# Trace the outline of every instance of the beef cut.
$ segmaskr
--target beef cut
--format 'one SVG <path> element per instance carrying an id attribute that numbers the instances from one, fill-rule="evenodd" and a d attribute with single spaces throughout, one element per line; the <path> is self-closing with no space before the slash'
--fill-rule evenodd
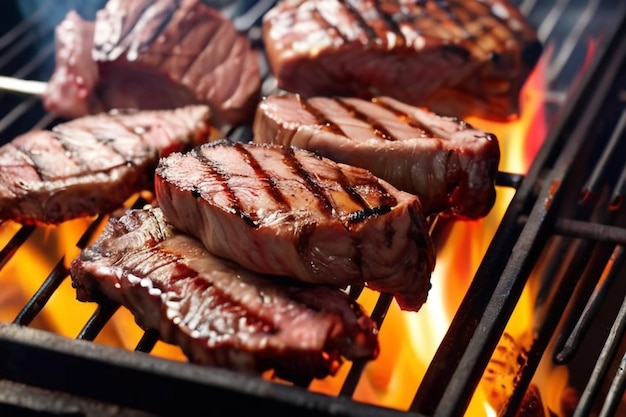
<path id="1" fill-rule="evenodd" d="M 211 108 L 213 125 L 222 126 L 250 122 L 260 95 L 260 72 L 257 51 L 253 50 L 247 37 L 237 31 L 231 21 L 200 0 L 111 0 L 97 13 L 95 22 L 84 21 L 74 12 L 70 12 L 56 30 L 56 66 L 44 97 L 45 108 L 62 117 L 71 118 L 116 108 L 169 109 L 190 104 L 206 104 Z"/>
<path id="2" fill-rule="evenodd" d="M 55 70 L 47 84 L 43 99 L 46 109 L 66 119 L 71 119 L 102 111 L 103 107 L 99 101 L 95 90 L 99 80 L 98 66 L 92 58 L 94 23 L 83 20 L 79 14 L 72 9 L 55 29 Z"/>
<path id="3" fill-rule="evenodd" d="M 160 158 L 174 151 L 182 151 L 210 140 L 215 133 L 209 123 L 210 110 L 205 105 L 191 105 L 180 109 L 168 110 L 112 112 L 87 116 L 57 125 L 50 130 L 32 131 L 19 136 L 0 148 L 0 220 L 10 219 L 26 224 L 57 223 L 77 217 L 104 213 L 118 208 L 134 193 L 141 190 L 153 190 L 154 171 Z"/>
<path id="4" fill-rule="evenodd" d="M 377 97 L 373 99 L 315 97 L 306 99 L 294 94 L 280 94 L 267 97 L 259 105 L 254 124 L 254 141 L 290 145 L 311 150 L 336 161 L 365 168 L 400 189 L 418 195 L 425 213 L 465 219 L 475 219 L 487 215 L 495 201 L 495 182 L 500 156 L 499 144 L 495 135 L 479 130 L 458 119 L 440 116 L 425 109 L 405 104 L 388 97 Z"/>
<path id="5" fill-rule="evenodd" d="M 146 328 L 157 329 L 164 341 L 179 345 L 193 362 L 229 368 L 246 372 L 262 372 L 272 368 L 278 377 L 298 383 L 306 383 L 313 378 L 321 378 L 336 372 L 344 359 L 374 359 L 378 354 L 377 330 L 375 324 L 355 301 L 339 290 L 319 285 L 308 285 L 294 281 L 284 282 L 251 272 L 232 262 L 210 254 L 199 241 L 176 230 L 164 217 L 159 207 L 129 211 L 120 218 L 111 218 L 104 231 L 93 245 L 85 249 L 70 267 L 71 279 L 80 301 L 97 301 L 106 298 L 126 306 L 133 314 L 138 324 Z"/>
<path id="6" fill-rule="evenodd" d="M 385 95 L 413 105 L 427 107 L 440 114 L 459 117 L 474 115 L 499 120 L 514 117 L 519 111 L 519 95 L 522 85 L 539 58 L 542 48 L 533 29 L 519 12 L 504 0 L 422 0 L 286 0 L 280 2 L 263 17 L 263 37 L 271 70 L 275 74 L 280 88 L 306 97 L 339 95 L 368 98 Z"/>
<path id="7" fill-rule="evenodd" d="M 168 219 L 179 229 L 200 239 L 211 253 L 234 261 L 255 272 L 291 277 L 305 282 L 330 284 L 341 288 L 351 284 L 365 284 L 373 289 L 392 293 L 402 309 L 417 311 L 426 300 L 435 261 L 434 252 L 418 197 L 401 191 L 363 169 L 337 163 L 308 151 L 288 146 L 233 142 L 222 140 L 199 146 L 186 153 L 175 153 L 160 160 L 155 179 L 156 200 Z"/>

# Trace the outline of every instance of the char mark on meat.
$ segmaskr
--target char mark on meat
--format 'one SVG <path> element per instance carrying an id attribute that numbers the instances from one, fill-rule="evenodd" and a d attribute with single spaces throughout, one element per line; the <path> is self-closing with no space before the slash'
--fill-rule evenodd
<path id="1" fill-rule="evenodd" d="M 210 113 L 207 106 L 195 105 L 173 110 L 125 112 L 113 112 L 83 117 L 57 125 L 50 130 L 28 132 L 0 147 L 0 219 L 10 219 L 26 224 L 52 224 L 78 217 L 106 213 L 121 206 L 133 193 L 144 190 L 153 190 L 155 169 L 159 158 L 175 151 L 182 151 L 207 141 L 213 133 L 209 121 Z"/>
<path id="2" fill-rule="evenodd" d="M 308 97 L 321 96 L 347 96 L 367 99 L 384 94 L 412 105 L 427 107 L 440 114 L 459 117 L 473 115 L 501 120 L 515 117 L 519 112 L 519 94 L 523 84 L 538 60 L 542 49 L 535 32 L 520 12 L 504 0 L 392 1 L 364 0 L 281 1 L 265 15 L 263 22 L 263 37 L 269 63 L 281 89 Z"/>
<path id="3" fill-rule="evenodd" d="M 110 219 L 104 231 L 95 243 L 83 251 L 70 267 L 72 281 L 80 301 L 96 301 L 106 298 L 126 306 L 141 326 L 158 330 L 163 340 L 180 346 L 192 362 L 257 373 L 272 369 L 278 377 L 298 383 L 306 383 L 313 378 L 322 378 L 335 373 L 344 359 L 374 359 L 378 354 L 377 327 L 358 304 L 341 291 L 325 286 L 311 285 L 264 276 L 251 272 L 232 262 L 210 254 L 198 240 L 176 230 L 164 217 L 159 207 L 140 210 L 129 210 L 123 217 Z"/>
<path id="4" fill-rule="evenodd" d="M 424 109 L 408 105 L 387 97 L 377 97 L 370 100 L 334 97 L 313 97 L 308 99 L 292 94 L 277 94 L 265 98 L 259 105 L 253 127 L 253 140 L 258 143 L 271 143 L 307 149 L 339 162 L 364 168 L 402 190 L 418 195 L 426 216 L 434 214 L 464 219 L 475 219 L 487 215 L 495 202 L 495 179 L 500 158 L 499 144 L 495 135 L 474 128 L 466 122 L 453 118 L 440 116 Z"/>
<path id="5" fill-rule="evenodd" d="M 434 253 L 419 200 L 416 196 L 399 190 L 364 169 L 337 163 L 308 151 L 292 147 L 267 144 L 237 143 L 224 140 L 200 146 L 188 153 L 176 153 L 161 159 L 156 172 L 155 187 L 157 201 L 168 219 L 179 229 L 200 239 L 211 253 L 234 261 L 256 272 L 289 277 L 312 283 L 323 283 L 343 287 L 352 284 L 366 284 L 372 289 L 393 293 L 402 309 L 418 310 L 425 301 L 430 287 L 430 275 L 434 267 Z"/>
<path id="6" fill-rule="evenodd" d="M 234 124 L 251 122 L 260 95 L 260 73 L 257 50 L 253 50 L 246 36 L 237 32 L 232 22 L 200 0 L 129 0 L 111 0 L 97 13 L 95 22 L 82 21 L 75 13 L 70 13 L 56 30 L 56 67 L 44 98 L 46 109 L 62 117 L 71 118 L 116 108 L 169 109 L 186 105 L 202 103 L 211 107 L 213 124 L 225 128 Z"/>

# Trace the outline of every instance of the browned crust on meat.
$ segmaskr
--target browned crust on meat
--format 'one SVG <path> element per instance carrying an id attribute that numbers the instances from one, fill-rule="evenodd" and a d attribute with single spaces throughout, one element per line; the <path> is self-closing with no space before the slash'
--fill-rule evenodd
<path id="1" fill-rule="evenodd" d="M 158 330 L 162 339 L 179 345 L 193 362 L 224 367 L 246 372 L 262 372 L 272 368 L 280 378 L 300 383 L 334 374 L 345 357 L 349 359 L 372 359 L 379 355 L 376 326 L 359 305 L 342 292 L 323 286 L 310 286 L 255 274 L 231 262 L 211 255 L 200 242 L 175 230 L 164 218 L 159 208 L 130 210 L 120 218 L 112 218 L 96 242 L 85 250 L 71 265 L 70 272 L 79 301 L 110 299 L 129 308 L 141 326 Z"/>
<path id="2" fill-rule="evenodd" d="M 280 88 L 306 97 L 339 95 L 365 98 L 388 95 L 412 105 L 425 106 L 441 114 L 460 117 L 471 115 L 502 120 L 519 114 L 519 93 L 524 82 L 539 58 L 542 49 L 535 32 L 519 11 L 503 0 L 469 1 L 463 0 L 413 2 L 401 1 L 347 0 L 282 1 L 264 17 L 263 36 L 269 63 Z"/>

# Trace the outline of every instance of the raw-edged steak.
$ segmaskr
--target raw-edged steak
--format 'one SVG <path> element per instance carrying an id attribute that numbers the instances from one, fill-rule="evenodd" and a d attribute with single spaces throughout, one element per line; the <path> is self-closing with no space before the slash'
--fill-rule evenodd
<path id="1" fill-rule="evenodd" d="M 290 94 L 269 96 L 260 103 L 254 125 L 254 141 L 290 145 L 311 150 L 336 161 L 365 168 L 400 189 L 418 195 L 425 213 L 471 219 L 483 217 L 489 212 L 495 201 L 495 182 L 500 156 L 499 144 L 495 135 L 478 130 L 458 119 L 440 116 L 427 110 L 408 105 L 387 97 L 379 97 L 369 100 L 336 97 L 332 98 L 318 97 L 306 99 Z"/>
<path id="2" fill-rule="evenodd" d="M 166 109 L 200 103 L 209 105 L 212 112 L 212 123 L 219 126 L 250 122 L 260 97 L 260 74 L 257 50 L 253 50 L 247 37 L 237 31 L 231 21 L 200 0 L 110 0 L 96 15 L 95 23 L 82 20 L 71 12 L 57 30 L 56 68 L 44 98 L 47 109 L 63 117 L 71 117 L 117 108 Z"/>
<path id="3" fill-rule="evenodd" d="M 173 110 L 112 112 L 87 116 L 57 125 L 50 130 L 32 131 L 19 136 L 0 148 L 0 219 L 10 219 L 26 224 L 57 223 L 77 217 L 105 213 L 120 207 L 134 192 L 153 189 L 154 174 L 159 158 L 175 151 L 182 151 L 209 140 L 212 130 L 209 121 L 209 108 L 201 104 Z"/>
<path id="4" fill-rule="evenodd" d="M 73 285 L 80 301 L 97 301 L 105 297 L 125 306 L 133 313 L 138 324 L 146 328 L 157 329 L 164 341 L 179 345 L 193 362 L 218 366 L 248 372 L 262 372 L 272 368 L 280 378 L 304 384 L 312 378 L 321 378 L 336 372 L 343 359 L 374 359 L 378 353 L 377 331 L 374 322 L 365 314 L 360 306 L 341 291 L 324 286 L 282 281 L 253 273 L 230 261 L 216 257 L 208 252 L 199 241 L 174 229 L 158 208 L 128 211 L 123 217 L 110 219 L 102 235 L 72 263 L 70 270 Z"/>
<path id="5" fill-rule="evenodd" d="M 65 18 L 55 29 L 55 70 L 47 84 L 45 93 L 42 98 L 44 106 L 47 110 L 67 119 L 71 119 L 102 111 L 103 107 L 98 100 L 97 93 L 94 92 L 99 79 L 98 66 L 93 60 L 91 55 L 93 46 L 94 23 L 82 19 L 78 13 L 72 10 L 67 14 Z"/>
<path id="6" fill-rule="evenodd" d="M 309 97 L 338 95 L 368 98 L 385 95 L 413 105 L 428 107 L 440 114 L 463 117 L 471 114 L 494 119 L 504 119 L 518 114 L 520 88 L 539 58 L 542 48 L 533 29 L 519 12 L 504 0 L 382 0 L 284 0 L 266 14 L 263 23 L 263 36 L 270 67 L 282 89 Z"/>
<path id="7" fill-rule="evenodd" d="M 417 311 L 426 300 L 435 261 L 433 248 L 418 198 L 411 194 L 400 191 L 363 169 L 337 163 L 308 151 L 291 147 L 267 144 L 236 143 L 223 140 L 197 147 L 190 152 L 173 154 L 161 160 L 156 172 L 155 183 L 156 199 L 168 219 L 179 229 L 199 238 L 211 253 L 234 261 L 256 272 L 290 277 L 312 283 L 323 283 L 342 287 L 356 283 L 393 294 L 402 309 Z"/>

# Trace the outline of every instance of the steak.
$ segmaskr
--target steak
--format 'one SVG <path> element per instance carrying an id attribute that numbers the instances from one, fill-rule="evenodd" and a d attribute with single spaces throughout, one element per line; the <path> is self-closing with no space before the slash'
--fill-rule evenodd
<path id="1" fill-rule="evenodd" d="M 175 151 L 181 151 L 207 141 L 212 130 L 208 122 L 210 113 L 207 106 L 195 105 L 173 110 L 126 112 L 113 112 L 87 116 L 57 125 L 50 130 L 32 131 L 19 136 L 0 148 L 0 220 L 11 219 L 25 224 L 58 223 L 77 217 L 104 213 L 118 208 L 134 193 L 141 190 L 153 190 L 154 172 L 159 158 Z"/>
<path id="2" fill-rule="evenodd" d="M 306 383 L 313 378 L 321 378 L 336 372 L 344 359 L 375 359 L 379 350 L 376 326 L 359 305 L 339 290 L 319 285 L 309 285 L 293 281 L 287 282 L 253 273 L 230 261 L 219 258 L 207 252 L 199 241 L 176 230 L 164 217 L 159 208 L 148 208 L 141 210 L 130 210 L 120 218 L 111 218 L 97 241 L 72 262 L 70 269 L 72 282 L 80 301 L 96 301 L 106 298 L 123 305 L 131 311 L 140 327 L 158 329 L 163 340 L 180 346 L 192 362 L 230 368 L 246 372 L 261 372 L 272 369 L 278 377 L 298 383 Z"/>
<path id="3" fill-rule="evenodd" d="M 417 311 L 426 300 L 435 261 L 433 248 L 419 200 L 416 196 L 400 191 L 361 168 L 339 164 L 308 151 L 287 146 L 233 142 L 222 140 L 199 146 L 186 153 L 175 153 L 160 160 L 155 177 L 156 200 L 167 218 L 179 229 L 200 239 L 208 250 L 218 256 L 230 259 L 255 272 L 289 277 L 311 283 L 322 283 L 342 287 L 352 284 L 365 284 L 372 289 L 392 293 L 402 309 Z"/>
<path id="4" fill-rule="evenodd" d="M 476 129 L 461 120 L 440 116 L 427 110 L 408 105 L 388 97 L 377 97 L 373 99 L 315 97 L 307 99 L 291 94 L 267 96 L 259 105 L 254 125 L 254 141 L 290 145 L 311 150 L 336 161 L 364 168 L 398 188 L 419 195 L 424 213 L 467 219 L 484 217 L 494 205 L 496 193 L 495 182 L 500 156 L 498 140 L 494 135 Z"/>
<path id="5" fill-rule="evenodd" d="M 45 108 L 60 116 L 70 118 L 117 108 L 166 109 L 201 103 L 210 106 L 212 113 L 212 123 L 219 126 L 250 122 L 260 97 L 260 72 L 257 51 L 253 50 L 247 37 L 237 31 L 231 21 L 199 0 L 129 0 L 111 0 L 97 13 L 95 22 L 84 22 L 72 11 L 56 30 L 56 67 L 44 97 Z"/>
<path id="6" fill-rule="evenodd" d="M 377 96 L 390 96 L 408 104 L 429 108 L 437 113 L 461 118 L 472 115 L 499 120 L 511 118 L 518 114 L 520 89 L 540 56 L 542 49 L 534 30 L 519 12 L 504 0 L 449 0 L 445 1 L 371 0 L 293 0 L 282 1 L 266 14 L 263 21 L 263 37 L 271 70 L 275 74 L 279 88 L 308 97 L 321 96 L 350 96 L 368 99 Z"/>
<path id="7" fill-rule="evenodd" d="M 79 14 L 72 10 L 67 14 L 65 18 L 55 29 L 55 70 L 46 86 L 46 90 L 42 98 L 46 109 L 67 119 L 71 119 L 102 111 L 102 107 L 94 92 L 99 80 L 98 66 L 93 60 L 91 56 L 93 45 L 94 23 L 82 19 Z"/>

